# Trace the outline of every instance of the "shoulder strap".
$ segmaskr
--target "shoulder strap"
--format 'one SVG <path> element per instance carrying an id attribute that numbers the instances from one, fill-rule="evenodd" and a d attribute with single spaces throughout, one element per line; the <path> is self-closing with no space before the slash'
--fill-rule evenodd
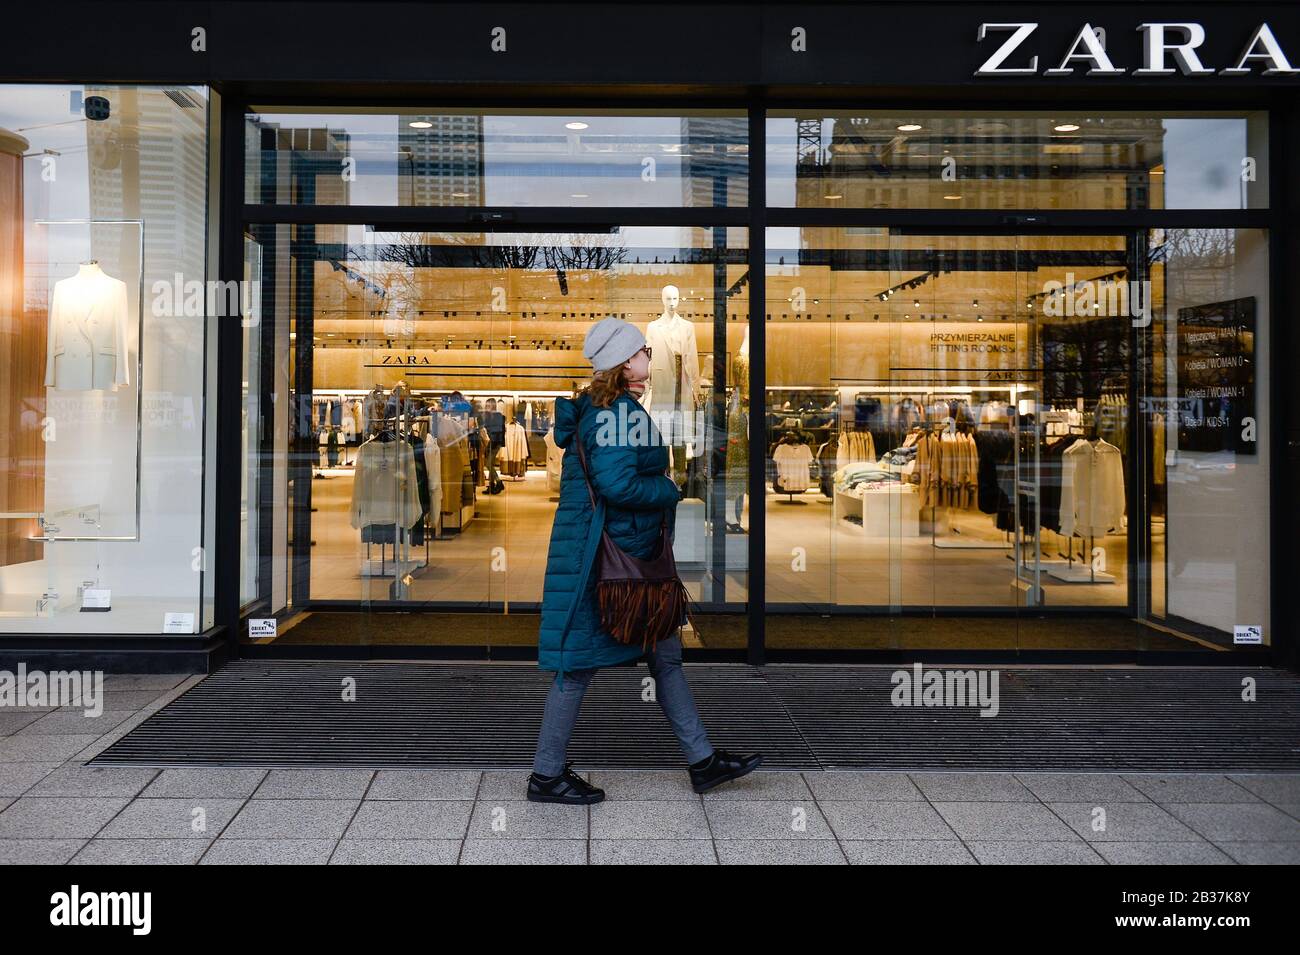
<path id="1" fill-rule="evenodd" d="M 583 443 L 581 437 L 581 416 L 575 428 L 575 438 L 579 461 L 589 493 L 592 505 L 594 510 L 597 506 L 597 502 L 590 476 Z"/>

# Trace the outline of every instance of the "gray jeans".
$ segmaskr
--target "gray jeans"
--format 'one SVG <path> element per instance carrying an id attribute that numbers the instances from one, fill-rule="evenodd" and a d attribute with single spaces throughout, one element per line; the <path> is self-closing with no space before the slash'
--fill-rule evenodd
<path id="1" fill-rule="evenodd" d="M 655 682 L 656 698 L 672 726 L 688 763 L 699 762 L 713 753 L 682 668 L 680 636 L 676 635 L 659 642 L 645 658 Z M 557 673 L 548 692 L 533 768 L 538 775 L 554 776 L 563 771 L 567 747 L 585 693 L 598 668 L 566 672 L 562 683 Z"/>

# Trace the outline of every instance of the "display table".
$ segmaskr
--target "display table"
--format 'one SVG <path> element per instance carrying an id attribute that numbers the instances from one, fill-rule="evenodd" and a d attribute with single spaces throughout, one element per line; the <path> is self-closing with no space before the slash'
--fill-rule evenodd
<path id="1" fill-rule="evenodd" d="M 900 483 L 897 487 L 868 490 L 857 496 L 835 489 L 833 503 L 835 526 L 855 529 L 867 536 L 880 537 L 919 537 L 919 501 L 913 485 Z M 843 519 L 850 515 L 860 516 L 861 526 Z"/>

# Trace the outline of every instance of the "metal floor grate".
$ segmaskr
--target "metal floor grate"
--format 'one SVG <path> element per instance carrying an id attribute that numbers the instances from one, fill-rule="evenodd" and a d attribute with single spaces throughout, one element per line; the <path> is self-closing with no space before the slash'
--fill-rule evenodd
<path id="1" fill-rule="evenodd" d="M 1027 771 L 1300 771 L 1300 677 L 1283 670 L 1229 668 L 1001 668 L 998 717 L 982 719 L 977 708 L 895 707 L 890 702 L 892 666 L 688 666 L 688 677 L 712 743 L 738 751 L 763 751 L 766 768 Z M 92 760 L 94 764 L 174 766 L 335 766 L 515 769 L 530 766 L 550 676 L 531 665 L 243 660 L 231 663 L 152 715 Z M 658 705 L 642 700 L 644 667 L 618 667 L 603 671 L 590 686 L 568 756 L 589 769 L 680 768 L 684 759 Z M 1258 702 L 1242 702 L 1242 679 L 1256 679 Z M 342 698 L 347 681 L 355 681 L 355 702 Z"/>

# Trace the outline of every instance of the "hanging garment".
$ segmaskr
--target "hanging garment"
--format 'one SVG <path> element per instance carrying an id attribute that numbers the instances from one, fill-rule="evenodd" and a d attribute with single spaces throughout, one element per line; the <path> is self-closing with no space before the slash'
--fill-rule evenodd
<path id="1" fill-rule="evenodd" d="M 98 264 L 83 264 L 77 273 L 55 283 L 50 307 L 47 339 L 46 386 L 66 390 L 114 389 L 129 383 L 128 342 L 128 296 L 126 284 L 102 271 Z"/>
<path id="2" fill-rule="evenodd" d="M 699 388 L 700 376 L 695 330 L 691 323 L 674 314 L 666 317 L 662 316 L 650 322 L 645 331 L 646 342 L 651 348 L 648 386 L 642 404 L 651 414 L 665 444 L 677 446 L 697 439 L 693 432 L 695 396 Z"/>
<path id="3" fill-rule="evenodd" d="M 431 497 L 427 467 L 427 460 L 423 451 L 423 439 L 411 433 L 406 439 L 414 463 L 418 496 L 420 504 L 420 512 L 414 521 L 410 523 L 411 533 L 411 543 L 415 545 L 424 545 L 425 518 L 429 512 Z"/>
<path id="4" fill-rule="evenodd" d="M 548 490 L 556 492 L 560 490 L 562 460 L 565 451 L 555 443 L 553 427 L 545 433 L 546 455 L 546 463 Z"/>
<path id="5" fill-rule="evenodd" d="M 333 467 L 338 465 L 339 461 L 339 431 L 332 429 L 328 431 L 327 440 L 327 458 L 328 466 Z"/>
<path id="6" fill-rule="evenodd" d="M 426 476 L 429 489 L 429 525 L 436 538 L 440 529 L 443 488 L 441 472 L 442 460 L 441 449 L 435 437 L 430 433 L 422 438 L 422 454 L 424 459 Z"/>
<path id="7" fill-rule="evenodd" d="M 408 527 L 415 523 L 421 509 L 414 456 L 406 441 L 395 438 L 386 441 L 376 438 L 364 443 L 358 451 L 349 516 L 351 527 L 363 529 L 371 525 L 397 525 Z"/>
<path id="8" fill-rule="evenodd" d="M 441 478 L 442 482 L 442 513 L 447 514 L 457 514 L 460 507 L 462 473 L 467 469 L 470 463 L 470 450 L 466 426 L 453 414 L 444 413 L 437 416 L 438 420 L 437 438 L 442 454 Z"/>
<path id="9" fill-rule="evenodd" d="M 813 451 L 807 444 L 798 442 L 778 444 L 771 456 L 776 466 L 777 475 L 772 488 L 781 493 L 801 493 L 811 486 L 811 464 L 813 460 Z"/>
<path id="10" fill-rule="evenodd" d="M 525 428 L 517 422 L 512 421 L 506 426 L 504 447 L 506 464 L 506 473 L 510 476 L 524 476 L 528 454 L 528 447 L 527 434 Z"/>
<path id="11" fill-rule="evenodd" d="M 1063 456 L 1061 501 L 1060 506 L 1061 522 L 1060 533 L 1066 536 L 1099 537 L 1122 526 L 1125 504 L 1125 496 L 1122 457 L 1118 448 L 1099 438 L 1095 443 L 1080 439 L 1066 450 Z"/>

